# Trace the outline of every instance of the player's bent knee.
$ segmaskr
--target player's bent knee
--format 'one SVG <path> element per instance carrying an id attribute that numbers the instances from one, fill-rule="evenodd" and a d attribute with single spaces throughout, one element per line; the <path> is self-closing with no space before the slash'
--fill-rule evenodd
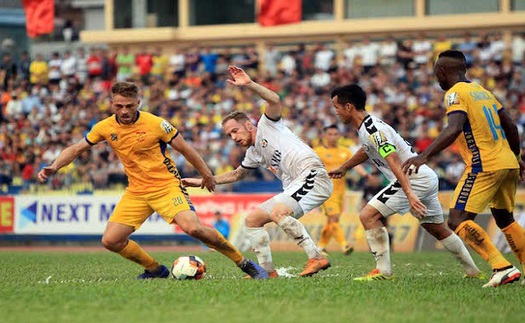
<path id="1" fill-rule="evenodd" d="M 508 227 L 511 224 L 515 221 L 513 215 L 513 213 L 506 210 L 500 209 L 498 209 L 490 208 L 497 226 L 501 229 Z"/>
<path id="2" fill-rule="evenodd" d="M 476 214 L 454 209 L 450 209 L 447 223 L 450 229 L 454 231 L 455 231 L 460 224 L 468 220 L 474 220 L 476 215 Z"/>
<path id="3" fill-rule="evenodd" d="M 452 234 L 452 231 L 443 223 L 423 223 L 422 226 L 427 232 L 433 236 L 438 240 L 442 240 L 446 238 Z"/>
<path id="4" fill-rule="evenodd" d="M 125 241 L 121 241 L 113 239 L 103 236 L 101 242 L 104 248 L 105 248 L 113 252 L 117 252 L 121 251 L 125 247 L 127 243 L 127 238 Z"/>
<path id="5" fill-rule="evenodd" d="M 263 227 L 266 223 L 270 222 L 270 218 L 268 214 L 264 211 L 260 209 L 257 209 L 251 213 L 246 217 L 245 222 L 246 227 L 250 228 L 254 228 Z"/>

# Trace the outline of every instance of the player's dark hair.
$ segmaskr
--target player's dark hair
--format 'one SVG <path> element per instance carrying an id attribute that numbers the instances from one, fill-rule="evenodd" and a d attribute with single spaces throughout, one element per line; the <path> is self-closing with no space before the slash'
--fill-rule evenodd
<path id="1" fill-rule="evenodd" d="M 111 88 L 111 90 L 112 96 L 116 95 L 120 95 L 124 97 L 133 98 L 137 98 L 139 94 L 139 89 L 137 85 L 133 83 L 127 82 L 116 82 Z"/>
<path id="2" fill-rule="evenodd" d="M 466 59 L 464 55 L 461 51 L 455 50 L 448 50 L 441 52 L 438 57 L 438 58 L 447 57 L 456 59 L 464 61 L 466 61 Z"/>
<path id="3" fill-rule="evenodd" d="M 366 98 L 367 100 L 366 94 L 362 88 L 358 84 L 354 83 L 334 89 L 331 94 L 331 98 L 337 97 L 338 102 L 343 105 L 349 103 L 355 106 L 356 110 L 365 110 Z"/>
<path id="4" fill-rule="evenodd" d="M 333 124 L 329 125 L 323 128 L 323 132 L 327 132 L 330 129 L 335 129 L 339 131 L 339 130 L 336 124 Z"/>
<path id="5" fill-rule="evenodd" d="M 460 64 L 459 68 L 465 70 L 466 72 L 467 67 L 467 63 L 466 58 L 462 52 L 457 50 L 448 50 L 441 52 L 438 57 L 439 58 L 449 58 L 454 59 L 460 62 Z"/>
<path id="6" fill-rule="evenodd" d="M 222 125 L 224 125 L 227 121 L 232 120 L 232 119 L 242 123 L 249 120 L 248 116 L 244 113 L 239 111 L 233 111 L 222 120 Z"/>

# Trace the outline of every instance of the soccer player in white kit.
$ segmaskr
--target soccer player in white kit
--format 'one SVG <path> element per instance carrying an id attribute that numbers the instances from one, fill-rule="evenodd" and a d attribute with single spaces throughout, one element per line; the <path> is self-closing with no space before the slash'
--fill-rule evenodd
<path id="1" fill-rule="evenodd" d="M 222 120 L 224 132 L 240 146 L 248 148 L 241 165 L 233 171 L 215 176 L 216 184 L 223 184 L 235 182 L 243 178 L 251 170 L 261 166 L 267 168 L 281 180 L 283 185 L 283 192 L 264 202 L 247 216 L 246 223 L 248 238 L 261 266 L 267 271 L 270 277 L 278 277 L 272 259 L 269 233 L 263 228 L 266 223 L 274 222 L 305 251 L 309 259 L 305 268 L 299 275 L 308 277 L 331 266 L 329 260 L 322 255 L 303 225 L 296 219 L 323 204 L 331 195 L 333 186 L 327 171 L 316 153 L 286 127 L 281 118 L 282 112 L 279 96 L 274 92 L 252 81 L 242 69 L 231 65 L 228 69 L 234 80 L 227 80 L 230 84 L 247 88 L 268 102 L 264 114 L 255 127 L 244 112 L 233 112 Z M 188 178 L 182 180 L 185 186 L 201 187 L 200 179 Z"/>
<path id="2" fill-rule="evenodd" d="M 420 221 L 421 226 L 443 244 L 445 248 L 463 265 L 467 277 L 480 278 L 482 274 L 473 261 L 468 251 L 459 237 L 452 232 L 444 223 L 443 211 L 438 199 L 438 178 L 434 171 L 424 164 L 418 172 L 408 176 L 404 173 L 401 166 L 404 161 L 416 154 L 412 151 L 412 147 L 390 126 L 379 119 L 365 112 L 366 94 L 358 84 L 352 84 L 335 89 L 332 93 L 332 101 L 337 115 L 345 124 L 349 124 L 358 131 L 359 140 L 362 148 L 351 158 L 338 168 L 329 172 L 330 176 L 334 178 L 342 178 L 348 170 L 370 159 L 385 176 L 390 180 L 389 184 L 372 198 L 360 213 L 360 219 L 364 227 L 368 243 L 376 261 L 376 268 L 367 275 L 354 279 L 362 281 L 387 280 L 393 278 L 390 256 L 389 238 L 388 233 L 383 223 L 384 218 L 396 213 L 403 214 L 409 211 Z"/>

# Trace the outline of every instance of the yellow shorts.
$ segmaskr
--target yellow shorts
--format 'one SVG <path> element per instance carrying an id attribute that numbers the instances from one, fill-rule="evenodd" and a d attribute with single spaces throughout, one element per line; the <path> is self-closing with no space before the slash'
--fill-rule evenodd
<path id="1" fill-rule="evenodd" d="M 343 208 L 343 202 L 344 194 L 337 194 L 337 193 L 331 195 L 328 200 L 326 200 L 324 204 L 321 207 L 322 212 L 327 216 L 340 216 L 342 212 Z"/>
<path id="2" fill-rule="evenodd" d="M 161 216 L 170 224 L 174 222 L 174 218 L 179 212 L 189 210 L 195 211 L 193 206 L 185 189 L 177 186 L 157 192 L 140 194 L 131 193 L 126 190 L 121 199 L 114 209 L 113 213 L 109 219 L 109 221 L 132 226 L 137 230 L 153 212 L 157 212 Z"/>
<path id="3" fill-rule="evenodd" d="M 519 178 L 519 169 L 505 169 L 490 172 L 470 173 L 464 173 L 455 190 L 453 198 L 451 202 L 450 208 L 459 210 L 463 210 L 477 214 L 483 212 L 489 203 L 490 208 L 503 209 L 512 212 L 514 207 L 516 191 Z"/>

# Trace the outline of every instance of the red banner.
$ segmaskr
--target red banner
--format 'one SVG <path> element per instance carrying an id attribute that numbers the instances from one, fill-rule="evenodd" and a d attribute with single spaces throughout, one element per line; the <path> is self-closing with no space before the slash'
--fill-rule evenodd
<path id="1" fill-rule="evenodd" d="M 54 0 L 22 0 L 22 1 L 26 15 L 26 25 L 27 35 L 32 38 L 36 37 L 40 35 L 52 33 L 54 29 Z"/>
<path id="2" fill-rule="evenodd" d="M 292 23 L 296 23 L 301 21 L 302 15 L 302 0 L 261 0 L 259 13 L 258 16 L 258 22 L 263 26 L 273 26 Z"/>

